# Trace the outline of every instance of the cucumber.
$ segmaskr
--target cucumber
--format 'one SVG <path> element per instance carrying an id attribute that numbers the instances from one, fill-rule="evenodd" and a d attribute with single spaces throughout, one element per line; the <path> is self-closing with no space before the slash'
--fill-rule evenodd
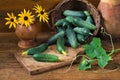
<path id="1" fill-rule="evenodd" d="M 56 46 L 57 44 L 57 49 L 61 54 L 66 55 L 65 45 L 64 38 L 63 37 L 59 37 L 57 40 Z"/>
<path id="2" fill-rule="evenodd" d="M 36 53 L 40 53 L 48 49 L 48 43 L 44 43 L 42 44 L 38 45 L 40 46 L 30 48 L 23 52 L 22 55 L 32 55 Z"/>
<path id="3" fill-rule="evenodd" d="M 56 31 L 57 33 L 63 31 L 67 30 L 66 29 L 65 27 L 56 27 Z"/>
<path id="4" fill-rule="evenodd" d="M 85 42 L 85 39 L 83 35 L 79 34 L 77 34 L 77 38 L 78 42 L 83 43 Z"/>
<path id="5" fill-rule="evenodd" d="M 57 33 L 48 39 L 47 43 L 49 44 L 47 45 L 50 45 L 56 42 L 59 37 L 63 37 L 65 35 L 65 31 L 61 31 Z"/>
<path id="6" fill-rule="evenodd" d="M 66 30 L 66 34 L 68 41 L 70 44 L 72 48 L 77 48 L 78 46 L 78 44 L 75 32 L 73 31 L 74 30 L 68 27 Z"/>
<path id="7" fill-rule="evenodd" d="M 70 23 L 74 25 L 75 27 L 76 25 L 74 22 L 74 17 L 70 16 L 67 16 L 65 19 Z"/>
<path id="8" fill-rule="evenodd" d="M 60 19 L 56 21 L 58 22 L 55 23 L 55 27 L 56 26 L 59 27 L 57 26 L 62 26 L 63 24 L 66 20 L 64 19 Z"/>
<path id="9" fill-rule="evenodd" d="M 87 16 L 86 21 L 91 23 L 94 24 L 94 22 L 91 16 Z"/>
<path id="10" fill-rule="evenodd" d="M 55 26 L 59 27 L 70 26 L 71 24 L 67 21 L 64 19 L 60 19 L 56 21 L 58 22 L 55 23 Z"/>
<path id="11" fill-rule="evenodd" d="M 83 27 L 87 28 L 91 30 L 95 30 L 96 28 L 96 26 L 92 24 L 91 23 L 84 20 L 78 17 L 75 17 L 69 16 L 65 18 L 68 22 L 70 22 L 74 25 L 79 27 Z"/>
<path id="12" fill-rule="evenodd" d="M 82 12 L 87 16 L 90 16 L 90 13 L 86 10 Z"/>
<path id="13" fill-rule="evenodd" d="M 37 60 L 35 61 L 46 62 L 56 62 L 60 61 L 60 58 L 58 56 L 50 54 L 42 53 L 37 53 L 33 55 L 33 59 Z"/>
<path id="14" fill-rule="evenodd" d="M 77 33 L 78 33 L 85 36 L 88 35 L 93 35 L 88 28 L 81 27 L 83 28 L 79 27 L 75 27 L 73 30 Z"/>
<path id="15" fill-rule="evenodd" d="M 66 16 L 72 16 L 79 17 L 83 18 L 86 17 L 84 13 L 82 12 L 84 11 L 76 11 L 70 10 L 66 10 L 62 13 Z"/>

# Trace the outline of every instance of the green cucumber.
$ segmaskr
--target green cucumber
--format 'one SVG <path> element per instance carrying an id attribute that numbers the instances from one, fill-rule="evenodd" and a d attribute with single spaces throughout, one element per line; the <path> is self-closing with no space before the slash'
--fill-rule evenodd
<path id="1" fill-rule="evenodd" d="M 82 12 L 84 11 L 78 11 L 70 10 L 66 10 L 62 13 L 66 16 L 72 16 L 79 17 L 83 18 L 86 17 L 84 13 Z"/>
<path id="2" fill-rule="evenodd" d="M 37 53 L 33 55 L 33 59 L 37 60 L 35 61 L 46 62 L 56 62 L 60 61 L 60 58 L 58 56 L 50 54 L 42 53 Z"/>
<path id="3" fill-rule="evenodd" d="M 48 39 L 47 43 L 50 45 L 56 42 L 59 37 L 63 37 L 65 35 L 65 31 L 61 31 L 57 33 Z"/>
<path id="4" fill-rule="evenodd" d="M 90 13 L 86 10 L 82 12 L 87 16 L 90 16 Z"/>
<path id="5" fill-rule="evenodd" d="M 66 30 L 66 34 L 69 44 L 70 42 L 71 47 L 76 48 L 78 47 L 78 44 L 75 32 L 73 31 L 74 30 L 68 27 Z"/>
<path id="6" fill-rule="evenodd" d="M 69 16 L 65 18 L 68 22 L 70 22 L 74 25 L 79 27 L 83 27 L 87 28 L 91 30 L 95 30 L 96 28 L 96 26 L 92 24 L 91 23 L 84 20 L 78 17 L 75 17 Z"/>
<path id="7" fill-rule="evenodd" d="M 86 21 L 91 23 L 94 24 L 93 20 L 91 16 L 87 16 Z"/>
<path id="8" fill-rule="evenodd" d="M 77 34 L 77 38 L 78 42 L 83 43 L 85 42 L 85 39 L 83 35 L 79 34 Z"/>
<path id="9" fill-rule="evenodd" d="M 56 27 L 56 31 L 57 33 L 63 31 L 67 30 L 66 29 L 65 27 Z"/>
<path id="10" fill-rule="evenodd" d="M 56 27 L 60 27 L 69 26 L 71 25 L 69 22 L 64 19 L 61 19 L 57 20 L 57 22 L 55 24 Z"/>
<path id="11" fill-rule="evenodd" d="M 61 54 L 66 55 L 65 45 L 64 38 L 63 37 L 59 37 L 57 40 L 56 46 L 57 44 L 57 49 Z"/>
<path id="12" fill-rule="evenodd" d="M 55 26 L 58 26 L 56 27 L 61 26 L 63 25 L 63 23 L 67 20 L 64 19 L 59 19 L 59 21 L 58 19 L 56 23 L 55 21 Z"/>
<path id="13" fill-rule="evenodd" d="M 77 33 L 78 33 L 85 36 L 88 35 L 93 35 L 88 28 L 80 27 L 75 27 L 73 30 Z"/>
<path id="14" fill-rule="evenodd" d="M 40 53 L 48 49 L 48 43 L 44 43 L 42 44 L 38 45 L 40 46 L 30 48 L 23 52 L 22 55 L 32 55 L 36 53 Z"/>

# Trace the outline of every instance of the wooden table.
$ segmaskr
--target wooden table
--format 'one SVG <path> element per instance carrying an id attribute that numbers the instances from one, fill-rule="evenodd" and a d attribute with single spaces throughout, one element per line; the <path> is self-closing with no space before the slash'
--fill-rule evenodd
<path id="1" fill-rule="evenodd" d="M 0 80 L 120 80 L 120 69 L 117 68 L 120 67 L 120 65 L 117 66 L 117 67 L 111 63 L 106 69 L 101 69 L 95 65 L 92 70 L 84 71 L 80 71 L 77 69 L 78 65 L 79 64 L 74 64 L 69 70 L 69 66 L 64 67 L 50 71 L 45 72 L 40 74 L 34 75 L 29 75 L 26 71 L 18 62 L 14 56 L 14 53 L 19 52 L 17 51 L 21 50 L 17 45 L 18 39 L 15 35 L 14 33 L 0 33 Z"/>

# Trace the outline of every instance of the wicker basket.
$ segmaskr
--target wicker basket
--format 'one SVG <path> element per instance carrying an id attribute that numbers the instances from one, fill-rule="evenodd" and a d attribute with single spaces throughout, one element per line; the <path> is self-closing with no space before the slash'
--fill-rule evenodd
<path id="1" fill-rule="evenodd" d="M 95 36 L 96 36 L 100 28 L 100 15 L 96 8 L 88 1 L 86 0 L 63 0 L 63 1 L 59 3 L 56 7 L 49 12 L 50 22 L 50 27 L 53 29 L 55 29 L 55 27 L 54 23 L 58 20 L 66 17 L 63 15 L 64 10 L 68 10 L 66 9 L 73 10 L 88 10 L 92 16 L 95 24 L 96 25 L 96 29 L 93 33 L 93 36 L 92 35 L 89 39 L 90 41 L 92 37 Z"/>

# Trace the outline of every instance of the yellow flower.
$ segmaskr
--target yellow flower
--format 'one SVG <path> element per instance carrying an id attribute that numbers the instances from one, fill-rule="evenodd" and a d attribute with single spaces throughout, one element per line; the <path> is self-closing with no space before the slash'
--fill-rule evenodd
<path id="1" fill-rule="evenodd" d="M 6 18 L 4 19 L 8 21 L 4 24 L 7 25 L 9 25 L 9 29 L 10 28 L 13 26 L 15 29 L 17 24 L 18 23 L 16 19 L 16 18 L 12 12 L 11 15 L 8 13 L 7 12 L 8 18 Z"/>
<path id="2" fill-rule="evenodd" d="M 37 18 L 38 16 L 39 18 L 40 23 L 41 21 L 49 23 L 48 22 L 49 18 L 48 17 L 48 13 L 44 11 L 46 10 L 42 8 L 43 7 L 37 4 L 38 5 L 34 6 L 33 10 L 35 10 L 35 13 L 39 13 L 37 14 Z"/>
<path id="3" fill-rule="evenodd" d="M 20 17 L 18 18 L 19 22 L 21 25 L 26 25 L 24 26 L 29 27 L 31 23 L 32 24 L 34 21 L 34 15 L 31 14 L 33 13 L 28 10 L 27 12 L 24 8 L 24 12 L 20 12 L 22 13 L 17 15 Z"/>

